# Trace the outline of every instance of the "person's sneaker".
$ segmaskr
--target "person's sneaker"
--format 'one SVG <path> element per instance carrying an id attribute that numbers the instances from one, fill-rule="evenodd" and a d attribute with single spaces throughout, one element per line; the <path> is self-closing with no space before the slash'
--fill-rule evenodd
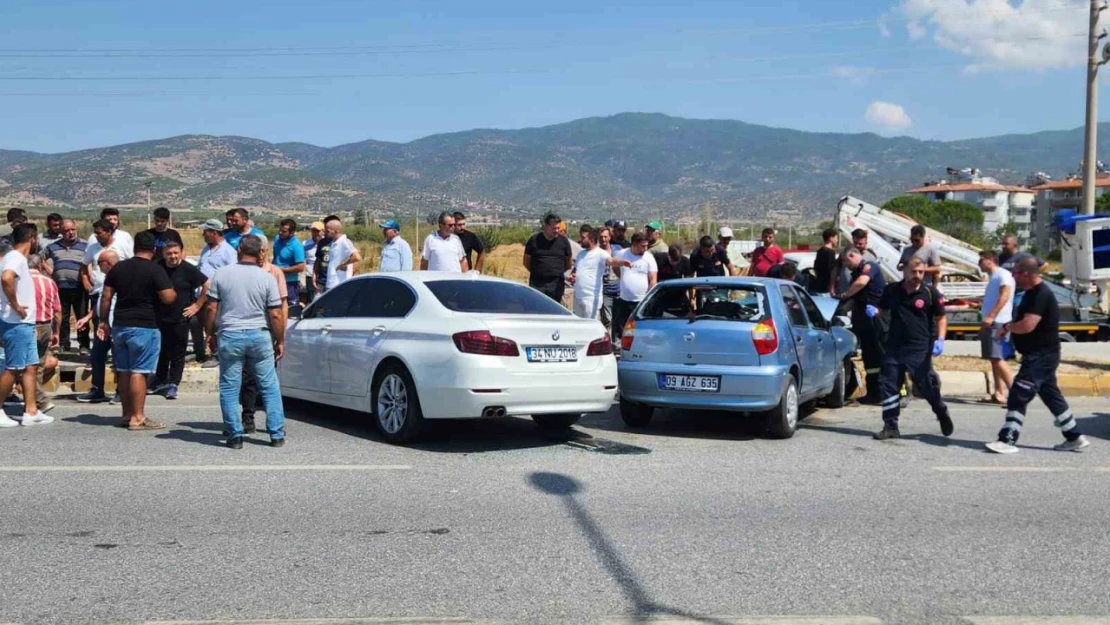
<path id="1" fill-rule="evenodd" d="M 937 418 L 940 424 L 942 434 L 946 437 L 951 436 L 954 431 L 954 425 L 949 414 L 945 414 Z"/>
<path id="2" fill-rule="evenodd" d="M 285 442 L 285 438 L 280 438 L 276 439 L 272 439 L 269 444 L 270 447 L 279 448 L 284 446 Z"/>
<path id="3" fill-rule="evenodd" d="M 993 441 L 985 444 L 986 449 L 991 452 L 1001 454 L 1013 454 L 1018 453 L 1019 449 L 1018 447 L 1006 441 L 999 440 L 997 441 Z"/>
<path id="4" fill-rule="evenodd" d="M 118 405 L 122 403 L 121 396 L 119 392 L 120 391 L 116 391 L 112 398 L 108 401 L 110 405 Z"/>
<path id="5" fill-rule="evenodd" d="M 882 430 L 874 434 L 873 437 L 876 440 L 887 440 L 900 438 L 900 431 L 896 428 L 884 427 Z"/>
<path id="6" fill-rule="evenodd" d="M 238 436 L 227 439 L 227 448 L 234 449 L 242 449 L 243 445 L 243 438 Z"/>
<path id="7" fill-rule="evenodd" d="M 159 381 L 155 381 L 149 385 L 148 384 L 147 395 L 154 395 L 161 394 L 165 390 L 168 385 Z"/>
<path id="8" fill-rule="evenodd" d="M 76 397 L 77 401 L 84 403 L 101 403 L 108 402 L 109 398 L 101 391 L 97 389 L 93 389 L 86 393 Z"/>
<path id="9" fill-rule="evenodd" d="M 1 411 L 0 413 L 0 428 L 6 428 L 17 427 L 21 424 L 19 422 L 9 417 Z"/>
<path id="10" fill-rule="evenodd" d="M 78 352 L 80 356 L 89 356 L 90 352 L 89 348 L 85 347 L 81 347 Z"/>
<path id="11" fill-rule="evenodd" d="M 166 400 L 176 400 L 178 397 L 178 388 L 176 384 L 170 384 L 166 386 L 164 395 Z"/>
<path id="12" fill-rule="evenodd" d="M 39 425 L 52 423 L 54 419 L 48 415 L 44 414 L 41 411 L 33 415 L 24 413 L 21 422 L 23 426 Z"/>
<path id="13" fill-rule="evenodd" d="M 1089 441 L 1082 434 L 1074 440 L 1066 441 L 1054 446 L 1054 449 L 1058 451 L 1068 451 L 1079 452 L 1090 445 Z"/>
<path id="14" fill-rule="evenodd" d="M 219 365 L 218 359 L 212 358 L 205 361 L 200 367 L 207 369 L 213 368 L 217 368 Z"/>

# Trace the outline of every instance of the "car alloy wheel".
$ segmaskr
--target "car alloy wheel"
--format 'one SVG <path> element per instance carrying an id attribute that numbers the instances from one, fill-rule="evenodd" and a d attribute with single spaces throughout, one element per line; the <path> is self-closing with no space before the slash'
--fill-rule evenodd
<path id="1" fill-rule="evenodd" d="M 796 429 L 799 413 L 799 406 L 798 397 L 795 384 L 788 385 L 786 400 L 786 421 L 789 429 L 792 430 Z"/>
<path id="2" fill-rule="evenodd" d="M 405 424 L 408 415 L 409 407 L 408 391 L 403 379 L 397 373 L 391 373 L 382 380 L 378 395 L 377 408 L 377 416 L 382 429 L 389 434 L 397 434 Z"/>

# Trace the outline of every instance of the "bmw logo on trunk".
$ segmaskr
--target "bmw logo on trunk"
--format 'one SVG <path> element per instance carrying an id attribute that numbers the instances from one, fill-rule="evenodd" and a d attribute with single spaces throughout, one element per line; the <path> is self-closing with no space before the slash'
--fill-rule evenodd
<path id="1" fill-rule="evenodd" d="M 557 341 L 559 340 L 561 336 L 560 332 L 557 330 L 553 332 L 552 336 L 552 340 Z"/>

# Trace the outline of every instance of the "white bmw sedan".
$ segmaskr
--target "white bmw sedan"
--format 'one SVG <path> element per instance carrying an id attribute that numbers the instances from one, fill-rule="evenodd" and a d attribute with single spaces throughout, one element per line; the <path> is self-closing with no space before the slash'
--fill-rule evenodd
<path id="1" fill-rule="evenodd" d="M 537 291 L 511 281 L 468 274 L 429 272 L 405 272 L 357 276 L 319 297 L 287 326 L 285 355 L 278 365 L 282 396 L 370 413 L 386 441 L 399 444 L 417 436 L 425 420 L 530 415 L 541 428 L 569 428 L 585 413 L 603 413 L 611 408 L 617 386 L 617 367 L 608 335 L 598 320 L 580 319 Z"/>

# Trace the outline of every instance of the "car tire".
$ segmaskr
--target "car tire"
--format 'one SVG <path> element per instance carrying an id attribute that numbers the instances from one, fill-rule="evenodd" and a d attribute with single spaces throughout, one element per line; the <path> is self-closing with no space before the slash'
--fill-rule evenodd
<path id="1" fill-rule="evenodd" d="M 846 403 L 846 383 L 848 372 L 847 367 L 852 366 L 850 362 L 844 361 L 838 371 L 834 384 L 833 389 L 824 399 L 825 405 L 830 408 L 842 408 Z"/>
<path id="2" fill-rule="evenodd" d="M 392 444 L 400 444 L 411 441 L 418 436 L 424 425 L 424 421 L 416 387 L 409 372 L 401 364 L 388 364 L 375 375 L 372 394 L 372 408 L 375 425 L 385 440 Z"/>
<path id="3" fill-rule="evenodd" d="M 791 438 L 796 431 L 800 412 L 800 405 L 796 382 L 793 376 L 789 376 L 784 386 L 779 405 L 766 414 L 768 433 L 774 438 L 785 439 Z"/>
<path id="4" fill-rule="evenodd" d="M 575 425 L 581 418 L 582 414 L 548 414 L 544 415 L 533 415 L 532 419 L 541 430 L 550 431 L 556 431 L 568 429 Z"/>
<path id="5" fill-rule="evenodd" d="M 622 398 L 620 401 L 620 411 L 621 417 L 628 428 L 644 428 L 648 426 L 652 418 L 654 409 L 650 406 L 629 401 Z"/>

